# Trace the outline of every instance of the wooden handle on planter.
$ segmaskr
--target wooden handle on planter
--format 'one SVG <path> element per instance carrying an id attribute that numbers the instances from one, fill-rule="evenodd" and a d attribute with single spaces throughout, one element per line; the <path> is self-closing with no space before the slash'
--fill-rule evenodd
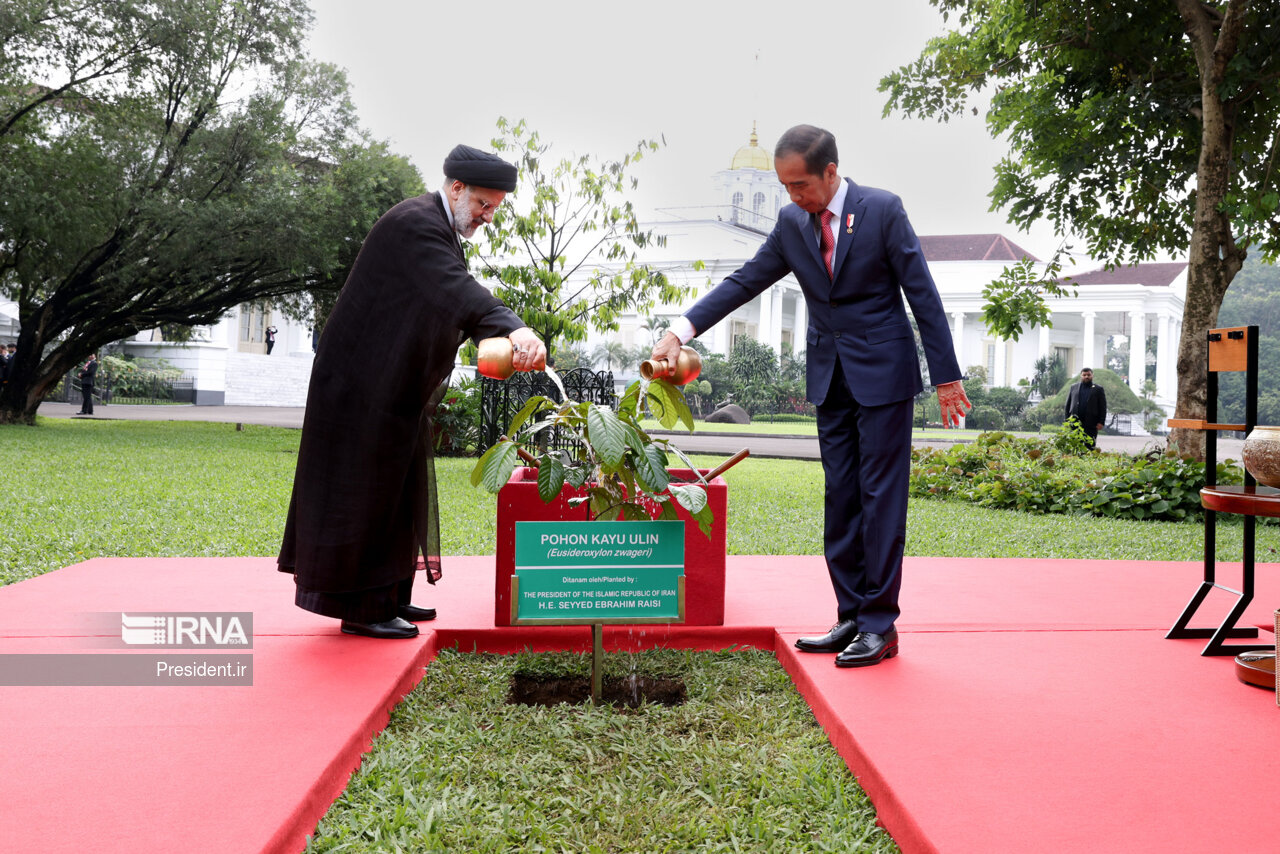
<path id="1" fill-rule="evenodd" d="M 706 475 L 704 479 L 709 482 L 730 468 L 749 456 L 749 449 L 744 448 L 712 470 Z"/>

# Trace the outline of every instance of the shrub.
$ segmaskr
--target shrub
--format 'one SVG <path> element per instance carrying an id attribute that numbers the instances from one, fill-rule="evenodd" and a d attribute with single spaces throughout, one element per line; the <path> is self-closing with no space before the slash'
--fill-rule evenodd
<path id="1" fill-rule="evenodd" d="M 1204 483 L 1204 464 L 1169 456 L 1152 455 L 1135 458 L 1120 454 L 1063 452 L 1056 443 L 1066 431 L 1050 439 L 1018 439 L 1007 433 L 983 433 L 974 443 L 945 449 L 925 448 L 912 450 L 911 494 L 918 497 L 955 498 L 988 507 L 1040 513 L 1079 513 L 1136 520 L 1159 519 L 1168 521 L 1201 518 L 1199 491 Z M 1220 463 L 1217 470 L 1217 483 L 1241 483 L 1242 471 L 1232 463 Z"/>
<path id="2" fill-rule="evenodd" d="M 115 399 L 139 398 L 144 399 L 172 397 L 172 383 L 182 378 L 184 372 L 162 359 L 143 359 L 105 354 L 100 360 L 100 374 L 97 384 L 105 390 L 109 389 Z"/>
<path id="3" fill-rule="evenodd" d="M 1005 419 L 1000 411 L 990 406 L 976 406 L 966 418 L 966 426 L 976 429 L 985 430 L 1002 430 L 1005 425 Z"/>
<path id="4" fill-rule="evenodd" d="M 447 390 L 433 416 L 433 439 L 435 454 L 443 456 L 467 456 L 473 454 L 480 440 L 480 415 L 481 395 L 480 384 L 476 379 L 466 378 Z"/>
<path id="5" fill-rule="evenodd" d="M 757 420 L 775 423 L 797 423 L 812 424 L 816 423 L 816 416 L 811 414 L 798 413 L 792 412 L 778 412 L 780 413 L 766 414 Z"/>

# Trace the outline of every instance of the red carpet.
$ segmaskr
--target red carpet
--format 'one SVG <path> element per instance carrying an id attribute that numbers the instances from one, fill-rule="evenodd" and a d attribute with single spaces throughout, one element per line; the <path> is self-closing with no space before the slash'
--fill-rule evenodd
<path id="1" fill-rule="evenodd" d="M 828 656 L 793 653 L 793 637 L 827 627 L 835 608 L 821 558 L 730 557 L 725 627 L 609 627 L 605 638 L 612 647 L 663 645 L 715 649 L 736 644 L 774 648 L 875 804 L 887 829 L 906 852 L 1036 852 L 1280 850 L 1280 784 L 1269 760 L 1280 753 L 1280 717 L 1272 694 L 1236 681 L 1231 658 L 1201 658 L 1201 642 L 1161 638 L 1198 584 L 1195 563 L 907 559 L 900 657 L 873 668 L 842 672 Z M 121 611 L 249 611 L 253 613 L 253 687 L 0 687 L 0 849 L 9 852 L 296 852 L 348 778 L 394 704 L 417 682 L 439 646 L 504 652 L 524 648 L 586 648 L 588 628 L 493 628 L 493 558 L 447 559 L 445 581 L 418 599 L 441 610 L 441 619 L 414 642 L 382 642 L 341 636 L 334 622 L 292 606 L 290 577 L 276 573 L 271 559 L 96 559 L 0 590 L 0 653 L 123 653 L 108 649 Z M 1280 599 L 1280 565 L 1261 565 L 1250 623 L 1267 626 Z M 1204 607 L 1226 611 L 1226 596 Z"/>

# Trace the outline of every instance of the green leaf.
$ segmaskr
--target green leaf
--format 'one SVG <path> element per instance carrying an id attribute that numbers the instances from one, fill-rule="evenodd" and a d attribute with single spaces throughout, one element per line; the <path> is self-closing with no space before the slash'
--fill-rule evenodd
<path id="1" fill-rule="evenodd" d="M 634 421 L 638 418 L 640 381 L 637 380 L 628 387 L 619 402 L 617 412 L 620 418 Z"/>
<path id="2" fill-rule="evenodd" d="M 509 428 L 508 435 L 514 438 L 526 420 L 545 404 L 553 404 L 550 400 L 544 396 L 532 396 L 525 404 L 512 420 Z"/>
<path id="3" fill-rule="evenodd" d="M 621 506 L 622 518 L 627 521 L 650 521 L 652 518 L 648 512 L 641 506 L 633 502 L 627 502 Z"/>
<path id="4" fill-rule="evenodd" d="M 701 510 L 691 513 L 691 517 L 697 522 L 702 533 L 709 539 L 711 538 L 713 519 L 713 514 L 709 505 L 705 505 Z"/>
<path id="5" fill-rule="evenodd" d="M 593 403 L 588 411 L 587 418 L 588 437 L 599 458 L 604 465 L 612 469 L 617 468 L 621 463 L 626 446 L 626 436 L 624 425 L 610 409 Z"/>
<path id="6" fill-rule="evenodd" d="M 707 493 L 701 485 L 695 484 L 671 484 L 668 489 L 678 503 L 688 511 L 691 515 L 695 515 L 707 507 Z"/>
<path id="7" fill-rule="evenodd" d="M 490 492 L 496 494 L 508 481 L 518 462 L 518 451 L 515 443 L 509 440 L 498 442 L 481 457 L 472 472 L 471 482 L 474 487 L 482 485 Z"/>
<path id="8" fill-rule="evenodd" d="M 666 467 L 667 463 L 666 455 L 655 445 L 647 445 L 638 453 L 634 455 L 634 460 L 637 478 L 642 486 L 650 493 L 659 493 L 666 489 L 671 480 Z"/>
<path id="9" fill-rule="evenodd" d="M 589 475 L 589 471 L 587 467 L 583 466 L 575 466 L 565 469 L 565 481 L 576 490 L 581 488 L 586 481 Z"/>
<path id="10" fill-rule="evenodd" d="M 565 483 L 565 469 L 560 460 L 548 454 L 541 457 L 539 461 L 538 472 L 538 488 L 539 494 L 544 503 L 551 503 L 561 492 Z"/>
<path id="11" fill-rule="evenodd" d="M 651 412 L 665 428 L 672 429 L 678 423 L 683 423 L 689 432 L 693 432 L 693 417 L 682 392 L 664 379 L 656 379 L 650 382 L 645 403 Z"/>

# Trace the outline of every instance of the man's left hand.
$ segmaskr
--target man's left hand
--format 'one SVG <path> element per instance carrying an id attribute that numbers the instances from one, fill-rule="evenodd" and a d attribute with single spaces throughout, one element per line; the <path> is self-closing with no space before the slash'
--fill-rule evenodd
<path id="1" fill-rule="evenodd" d="M 515 370 L 524 372 L 545 369 L 547 352 L 544 344 L 530 328 L 524 326 L 514 331 L 508 336 L 513 346 L 513 366 Z"/>
<path id="2" fill-rule="evenodd" d="M 960 426 L 961 419 L 972 407 L 964 389 L 962 380 L 937 385 L 937 391 L 943 427 Z"/>

